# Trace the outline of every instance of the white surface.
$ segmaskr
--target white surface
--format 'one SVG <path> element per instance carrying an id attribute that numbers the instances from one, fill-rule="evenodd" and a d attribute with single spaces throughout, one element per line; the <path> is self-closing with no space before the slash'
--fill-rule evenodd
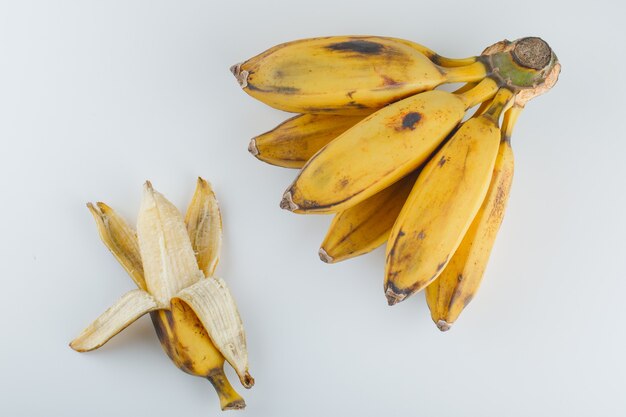
<path id="1" fill-rule="evenodd" d="M 457 2 L 385 0 L 381 2 L 293 1 L 242 2 L 174 1 L 1 1 L 0 5 L 0 257 L 2 336 L 0 347 L 0 416 L 218 416 L 218 399 L 209 383 L 177 370 L 163 352 L 146 316 L 94 353 L 78 354 L 66 343 L 134 284 L 101 243 L 84 202 L 104 200 L 134 223 L 143 181 L 148 178 L 179 207 L 186 208 L 199 174 L 213 182 L 224 213 L 225 246 L 218 274 L 229 281 L 247 328 L 252 372 L 258 383 L 251 391 L 236 387 L 247 398 L 247 416 L 538 416 L 623 416 L 626 412 L 623 379 L 626 368 L 624 245 L 624 114 L 624 9 L 620 2 Z M 333 267 L 319 262 L 316 251 L 331 217 L 299 216 L 278 209 L 278 201 L 296 172 L 265 165 L 247 154 L 248 139 L 287 117 L 243 94 L 227 67 L 286 40 L 331 34 L 381 34 L 417 40 L 450 57 L 475 53 L 499 39 L 539 34 L 552 45 L 564 67 L 555 90 L 531 102 L 515 130 L 516 173 L 510 205 L 480 293 L 450 332 L 442 334 L 435 328 L 421 294 L 395 307 L 387 307 L 382 289 L 383 255 L 381 251 Z"/>

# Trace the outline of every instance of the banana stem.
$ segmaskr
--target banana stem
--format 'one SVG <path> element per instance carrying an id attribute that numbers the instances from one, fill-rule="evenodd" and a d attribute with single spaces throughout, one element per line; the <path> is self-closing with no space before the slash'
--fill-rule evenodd
<path id="1" fill-rule="evenodd" d="M 498 89 L 496 82 L 490 78 L 484 78 L 479 84 L 467 91 L 457 94 L 460 99 L 465 103 L 466 109 L 468 109 L 493 97 Z"/>
<path id="2" fill-rule="evenodd" d="M 504 141 L 510 141 L 514 127 L 517 121 L 519 116 L 525 107 L 514 105 L 504 113 L 503 121 L 502 126 L 502 136 Z"/>
<path id="3" fill-rule="evenodd" d="M 475 112 L 472 117 L 476 117 L 482 115 L 490 106 L 493 100 L 487 100 L 483 102 L 482 102 L 478 108 Z"/>
<path id="4" fill-rule="evenodd" d="M 448 67 L 444 68 L 442 65 L 440 69 L 443 73 L 448 83 L 463 82 L 474 82 L 479 81 L 488 75 L 486 66 L 481 61 L 477 61 L 469 65 L 464 66 Z"/>
<path id="5" fill-rule="evenodd" d="M 490 118 L 496 122 L 498 121 L 502 113 L 506 108 L 509 103 L 514 96 L 513 92 L 507 88 L 499 88 L 490 106 L 485 112 L 483 116 Z"/>
<path id="6" fill-rule="evenodd" d="M 473 82 L 469 82 L 452 92 L 455 94 L 459 95 L 468 91 L 473 88 L 478 84 Z"/>
<path id="7" fill-rule="evenodd" d="M 436 54 L 430 59 L 434 62 L 443 67 L 450 68 L 457 67 L 468 66 L 476 62 L 477 58 L 478 57 L 458 58 L 460 59 L 444 57 Z"/>
<path id="8" fill-rule="evenodd" d="M 215 369 L 207 377 L 217 392 L 220 400 L 220 405 L 222 410 L 242 409 L 245 408 L 245 401 L 234 389 L 228 380 L 223 370 L 224 369 Z"/>

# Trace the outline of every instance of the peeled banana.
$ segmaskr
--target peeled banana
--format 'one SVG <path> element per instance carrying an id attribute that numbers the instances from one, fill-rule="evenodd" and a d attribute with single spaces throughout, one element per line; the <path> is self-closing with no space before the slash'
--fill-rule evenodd
<path id="1" fill-rule="evenodd" d="M 179 211 L 161 194 L 154 190 L 149 181 L 145 185 L 136 232 L 105 203 L 88 204 L 104 243 L 132 277 L 138 288 L 126 294 L 82 332 L 70 345 L 75 350 L 82 352 L 96 349 L 144 314 L 149 312 L 162 347 L 174 364 L 187 373 L 207 378 L 217 390 L 222 410 L 245 408 L 245 402 L 230 384 L 223 370 L 225 359 L 233 366 L 243 386 L 249 388 L 255 383 L 248 370 L 248 356 L 244 329 L 234 300 L 224 280 L 213 275 L 219 256 L 221 241 L 221 218 L 215 195 L 207 182 L 199 177 L 195 193 L 184 220 Z"/>
<path id="2" fill-rule="evenodd" d="M 249 150 L 258 158 L 277 165 L 302 169 L 283 195 L 280 207 L 298 213 L 335 213 L 335 217 L 319 250 L 321 260 L 332 263 L 363 254 L 387 241 L 384 291 L 390 306 L 425 288 L 432 318 L 441 330 L 448 329 L 478 289 L 503 214 L 512 179 L 513 159 L 510 144 L 511 130 L 520 112 L 529 100 L 553 88 L 562 67 L 548 43 L 537 37 L 501 41 L 485 49 L 481 55 L 458 59 L 443 57 L 427 47 L 406 40 L 372 36 L 339 36 L 301 40 L 279 45 L 231 68 L 245 93 L 277 109 L 301 113 L 273 130 L 252 140 Z M 465 86 L 452 93 L 433 89 L 443 83 L 466 82 Z M 480 103 L 473 116 L 465 121 L 467 111 Z M 503 130 L 498 126 L 504 113 Z"/>

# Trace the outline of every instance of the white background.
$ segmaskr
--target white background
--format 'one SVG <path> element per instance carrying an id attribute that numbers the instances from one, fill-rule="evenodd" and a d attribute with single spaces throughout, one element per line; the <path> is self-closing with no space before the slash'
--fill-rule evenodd
<path id="1" fill-rule="evenodd" d="M 422 1 L 340 2 L 335 0 L 242 2 L 176 1 L 14 1 L 0 2 L 0 266 L 2 330 L 0 348 L 0 414 L 4 416 L 202 416 L 219 414 L 218 398 L 208 382 L 182 373 L 163 354 L 148 317 L 143 317 L 100 350 L 86 354 L 75 353 L 66 345 L 79 331 L 134 284 L 101 243 L 85 202 L 105 200 L 134 224 L 144 180 L 149 179 L 180 208 L 188 206 L 198 174 L 212 181 L 224 213 L 225 246 L 218 273 L 230 283 L 246 324 L 252 372 L 258 383 L 250 392 L 236 386 L 247 402 L 246 416 L 291 416 L 623 416 L 626 412 L 624 377 L 626 369 L 624 242 L 624 117 L 625 27 L 621 2 L 452 2 Z M 390 309 L 382 291 L 383 251 L 333 266 L 320 263 L 316 251 L 331 217 L 299 216 L 280 210 L 277 204 L 296 172 L 265 165 L 246 152 L 249 138 L 273 127 L 287 116 L 243 94 L 227 68 L 286 40 L 334 34 L 379 34 L 420 41 L 445 55 L 460 57 L 476 53 L 498 40 L 533 35 L 547 39 L 564 66 L 555 89 L 529 104 L 513 135 L 517 169 L 510 204 L 481 291 L 450 332 L 441 334 L 431 321 L 422 293 Z"/>

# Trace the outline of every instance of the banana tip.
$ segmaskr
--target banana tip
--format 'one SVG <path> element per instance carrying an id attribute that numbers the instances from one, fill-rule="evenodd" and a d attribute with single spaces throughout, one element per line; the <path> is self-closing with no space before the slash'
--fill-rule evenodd
<path id="1" fill-rule="evenodd" d="M 333 263 L 334 260 L 332 256 L 329 255 L 323 247 L 319 249 L 318 254 L 321 260 L 326 263 Z"/>
<path id="2" fill-rule="evenodd" d="M 280 203 L 280 208 L 291 211 L 296 211 L 299 207 L 299 206 L 293 202 L 292 195 L 291 191 L 286 191 L 284 194 L 282 199 Z"/>
<path id="3" fill-rule="evenodd" d="M 256 156 L 260 154 L 260 153 L 256 145 L 256 138 L 252 138 L 248 146 L 248 151 L 254 156 Z"/>
<path id="4" fill-rule="evenodd" d="M 393 288 L 392 287 L 388 287 L 385 293 L 387 300 L 389 306 L 392 306 L 402 301 L 406 298 L 406 294 L 399 293 L 395 292 Z"/>
<path id="5" fill-rule="evenodd" d="M 441 331 L 444 332 L 445 332 L 451 329 L 452 323 L 448 323 L 447 321 L 443 320 L 438 320 L 436 323 L 437 328 Z"/>
<path id="6" fill-rule="evenodd" d="M 231 402 L 227 403 L 222 406 L 222 411 L 233 410 L 238 410 L 245 409 L 246 405 L 245 401 L 242 399 L 238 399 Z"/>
<path id="7" fill-rule="evenodd" d="M 249 72 L 245 70 L 241 70 L 242 63 L 237 63 L 239 64 L 232 65 L 230 68 L 231 73 L 234 75 L 238 82 L 241 87 L 243 88 L 247 87 L 248 83 L 247 81 L 248 79 Z"/>
<path id="8" fill-rule="evenodd" d="M 252 377 L 248 371 L 247 370 L 241 379 L 242 386 L 243 385 L 246 389 L 250 389 L 253 385 L 254 387 L 255 381 L 253 377 Z"/>

